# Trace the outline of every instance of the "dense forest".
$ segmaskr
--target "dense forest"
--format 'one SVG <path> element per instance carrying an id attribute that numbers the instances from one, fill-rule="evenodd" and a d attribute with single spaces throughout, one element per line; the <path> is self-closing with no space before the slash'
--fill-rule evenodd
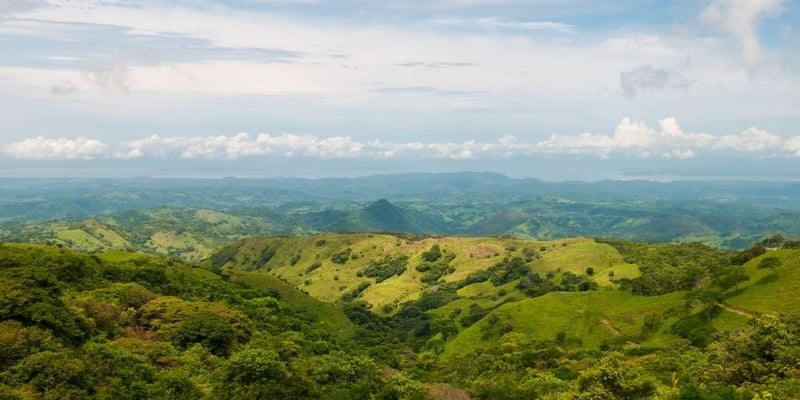
<path id="1" fill-rule="evenodd" d="M 510 239 L 327 234 L 320 236 L 246 239 L 222 249 L 198 267 L 177 260 L 127 252 L 78 253 L 60 246 L 0 244 L 0 399 L 212 399 L 363 399 L 646 399 L 790 399 L 800 392 L 800 322 L 793 296 L 800 281 L 800 252 L 796 243 L 777 236 L 737 253 L 694 244 L 675 245 L 584 239 L 546 242 Z"/>

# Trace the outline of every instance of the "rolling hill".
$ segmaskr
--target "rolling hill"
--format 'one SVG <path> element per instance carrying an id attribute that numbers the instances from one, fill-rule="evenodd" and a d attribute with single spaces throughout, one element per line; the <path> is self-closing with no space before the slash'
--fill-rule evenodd
<path id="1" fill-rule="evenodd" d="M 729 263 L 735 253 L 696 245 L 625 244 L 578 237 L 552 241 L 538 241 L 499 237 L 398 236 L 387 234 L 362 233 L 358 234 L 322 234 L 303 237 L 248 238 L 228 246 L 206 261 L 211 270 L 274 276 L 316 298 L 334 304 L 361 304 L 371 312 L 389 320 L 421 311 L 429 325 L 450 324 L 451 328 L 439 344 L 423 343 L 421 348 L 435 348 L 445 357 L 459 357 L 482 349 L 499 348 L 511 332 L 531 340 L 552 341 L 559 335 L 560 342 L 598 349 L 620 341 L 663 349 L 699 333 L 697 325 L 709 330 L 726 331 L 744 328 L 749 317 L 763 313 L 800 314 L 789 297 L 800 287 L 800 250 L 775 250 L 756 258 L 739 268 Z M 777 257 L 781 265 L 776 271 L 757 267 L 765 257 Z M 705 291 L 714 294 L 716 301 L 698 300 Z M 737 276 L 734 287 L 722 283 L 727 276 Z M 637 285 L 646 285 L 650 295 L 641 295 Z"/>

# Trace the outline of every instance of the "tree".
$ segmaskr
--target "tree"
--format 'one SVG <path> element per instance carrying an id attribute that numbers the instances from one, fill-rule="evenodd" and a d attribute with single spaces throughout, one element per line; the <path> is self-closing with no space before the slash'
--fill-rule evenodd
<path id="1" fill-rule="evenodd" d="M 10 371 L 15 383 L 29 386 L 34 392 L 40 394 L 42 398 L 61 399 L 83 399 L 87 398 L 94 385 L 91 375 L 84 361 L 80 358 L 68 353 L 46 351 L 31 355 L 22 361 Z"/>
<path id="2" fill-rule="evenodd" d="M 173 342 L 180 347 L 185 348 L 192 344 L 198 343 L 209 349 L 213 354 L 223 356 L 230 354 L 233 345 L 237 340 L 237 334 L 235 330 L 226 319 L 214 313 L 206 311 L 202 311 L 190 315 L 179 324 L 177 329 L 172 336 Z"/>
<path id="3" fill-rule="evenodd" d="M 222 369 L 220 377 L 214 390 L 214 397 L 234 400 L 283 398 L 287 388 L 284 381 L 288 378 L 288 372 L 286 364 L 280 360 L 278 354 L 271 350 L 248 348 L 233 354 Z"/>
<path id="4" fill-rule="evenodd" d="M 761 259 L 758 265 L 758 269 L 771 269 L 773 272 L 773 274 L 777 274 L 777 268 L 782 265 L 782 261 L 778 257 L 772 256 L 768 256 Z"/>

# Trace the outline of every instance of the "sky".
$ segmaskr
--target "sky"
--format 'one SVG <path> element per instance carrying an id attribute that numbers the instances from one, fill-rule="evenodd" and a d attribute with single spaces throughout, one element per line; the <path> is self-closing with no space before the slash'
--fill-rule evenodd
<path id="1" fill-rule="evenodd" d="M 384 173 L 476 170 L 553 180 L 590 180 L 632 177 L 691 177 L 800 178 L 800 23 L 800 4 L 795 0 L 394 0 L 214 0 L 201 2 L 182 0 L 0 0 L 0 176 L 346 176 Z"/>

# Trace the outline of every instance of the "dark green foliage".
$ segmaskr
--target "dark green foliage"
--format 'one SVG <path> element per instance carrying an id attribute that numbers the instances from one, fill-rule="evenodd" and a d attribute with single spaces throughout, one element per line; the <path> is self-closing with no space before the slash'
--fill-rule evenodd
<path id="1" fill-rule="evenodd" d="M 427 262 L 421 264 L 415 268 L 417 271 L 422 273 L 420 280 L 425 283 L 432 284 L 438 281 L 443 277 L 455 271 L 455 269 L 449 264 L 455 257 L 454 253 L 444 258 L 441 257 L 441 253 L 439 253 L 433 261 L 427 260 L 427 258 L 423 256 L 423 257 Z M 438 251 L 438 246 L 434 246 Z"/>
<path id="2" fill-rule="evenodd" d="M 239 251 L 239 243 L 235 243 L 226 246 L 212 254 L 209 258 L 209 264 L 212 270 L 219 271 L 226 264 L 235 260 L 235 256 Z"/>
<path id="3" fill-rule="evenodd" d="M 191 376 L 186 372 L 178 370 L 171 370 L 159 374 L 154 383 L 149 389 L 149 399 L 168 400 L 200 400 L 205 398 L 204 394 L 191 379 Z"/>
<path id="4" fill-rule="evenodd" d="M 358 287 L 350 292 L 342 296 L 342 301 L 349 302 L 347 301 L 352 301 L 358 298 L 362 292 L 368 288 L 371 284 L 370 282 L 361 282 Z"/>
<path id="5" fill-rule="evenodd" d="M 178 324 L 176 331 L 172 335 L 172 341 L 179 347 L 186 348 L 193 344 L 200 344 L 204 347 L 209 349 L 214 355 L 225 356 L 231 353 L 233 345 L 239 341 L 243 341 L 247 339 L 238 337 L 236 330 L 232 327 L 231 323 L 224 318 L 214 313 L 208 312 L 197 312 L 190 315 Z"/>
<path id="6" fill-rule="evenodd" d="M 709 323 L 709 318 L 704 314 L 697 314 L 685 317 L 676 322 L 671 328 L 672 332 L 681 337 L 690 341 L 692 345 L 703 348 L 707 346 L 713 339 L 713 334 L 717 331 Z"/>
<path id="7" fill-rule="evenodd" d="M 454 288 L 445 285 L 436 287 L 424 293 L 416 303 L 418 305 L 425 311 L 441 307 L 457 299 L 458 297 Z"/>
<path id="8" fill-rule="evenodd" d="M 155 264 L 146 259 L 142 258 L 127 262 L 112 264 L 104 264 L 102 271 L 104 278 L 114 282 L 135 282 L 151 291 L 162 291 L 167 289 L 169 281 L 164 266 Z"/>
<path id="9" fill-rule="evenodd" d="M 353 249 L 347 248 L 339 252 L 333 254 L 330 259 L 333 263 L 340 264 L 345 264 L 350 258 Z"/>
<path id="10" fill-rule="evenodd" d="M 472 325 L 481 319 L 488 314 L 490 310 L 482 308 L 477 304 L 471 304 L 467 314 L 458 320 L 462 327 L 468 327 Z"/>
<path id="11" fill-rule="evenodd" d="M 765 257 L 759 262 L 758 267 L 759 268 L 763 269 L 764 268 L 770 269 L 774 269 L 778 267 L 782 264 L 781 260 L 777 257 L 769 256 L 770 257 Z"/>
<path id="12" fill-rule="evenodd" d="M 252 288 L 226 281 L 205 270 L 149 257 L 110 263 L 77 255 L 57 249 L 0 246 L 0 313 L 0 398 L 85 399 L 198 399 L 221 398 L 240 399 L 263 398 L 329 399 L 376 398 L 385 394 L 405 394 L 423 387 L 414 380 L 383 379 L 371 358 L 336 353 L 341 347 L 335 333 L 323 330 L 317 317 L 275 299 L 281 294 Z M 361 306 L 351 308 L 350 317 L 363 322 L 358 337 L 362 346 L 382 346 L 396 342 L 395 328 Z M 393 350 L 375 353 L 394 363 Z M 441 325 L 438 331 L 452 335 L 454 331 Z M 65 264 L 76 268 L 67 272 L 62 268 Z M 255 329 L 258 339 L 250 341 Z"/>
<path id="13" fill-rule="evenodd" d="M 310 265 L 310 266 L 305 269 L 305 273 L 307 274 L 312 272 L 316 270 L 322 266 L 322 263 L 318 261 L 315 262 Z"/>
<path id="14" fill-rule="evenodd" d="M 258 259 L 255 264 L 255 268 L 263 268 L 274 256 L 277 250 L 278 249 L 268 246 L 261 250 L 261 252 Z"/>
<path id="15" fill-rule="evenodd" d="M 236 400 L 257 399 L 286 398 L 294 389 L 287 384 L 286 379 L 289 373 L 286 364 L 281 360 L 276 352 L 270 350 L 256 349 L 245 349 L 232 355 L 229 361 L 224 365 L 221 376 L 214 389 L 214 397 Z"/>
<path id="16" fill-rule="evenodd" d="M 733 387 L 722 385 L 718 385 L 707 387 L 702 387 L 687 379 L 681 386 L 679 394 L 671 398 L 673 400 L 749 400 L 753 399 L 752 393 L 740 392 Z"/>
<path id="17" fill-rule="evenodd" d="M 766 253 L 766 249 L 763 245 L 759 244 L 755 244 L 747 249 L 736 254 L 731 258 L 731 263 L 735 265 L 742 265 L 746 263 L 746 262 L 763 254 Z"/>
<path id="18" fill-rule="evenodd" d="M 149 387 L 155 379 L 155 369 L 142 357 L 127 351 L 99 344 L 91 343 L 82 348 L 83 353 L 92 376 L 95 380 L 94 387 L 98 392 L 98 397 L 111 399 L 142 400 L 149 399 Z"/>
<path id="19" fill-rule="evenodd" d="M 596 290 L 598 286 L 596 283 L 591 280 L 586 276 L 579 276 L 568 271 L 562 274 L 560 284 L 556 289 L 560 291 L 571 291 L 569 292 Z M 544 287 L 548 287 L 545 284 Z"/>
<path id="20" fill-rule="evenodd" d="M 487 270 L 479 270 L 468 275 L 463 284 L 465 286 L 476 283 L 484 282 L 490 279 L 491 273 Z"/>
<path id="21" fill-rule="evenodd" d="M 55 275 L 43 268 L 33 269 L 20 267 L 0 269 L 0 285 L 3 289 L 0 293 L 0 320 L 13 320 L 18 321 L 27 326 L 35 326 L 52 331 L 56 336 L 76 345 L 87 339 L 91 331 L 86 321 L 79 316 L 74 314 L 66 305 L 61 298 L 61 286 Z"/>
<path id="22" fill-rule="evenodd" d="M 523 259 L 519 257 L 515 257 L 509 261 L 506 257 L 502 262 L 495 265 L 488 270 L 490 274 L 490 278 L 489 278 L 494 286 L 499 286 L 520 278 L 527 275 L 530 270 Z"/>
<path id="23" fill-rule="evenodd" d="M 29 356 L 16 365 L 9 372 L 10 384 L 25 385 L 31 388 L 40 398 L 65 399 L 86 399 L 94 390 L 93 377 L 86 362 L 80 358 L 64 352 L 43 351 Z"/>
<path id="24" fill-rule="evenodd" d="M 371 261 L 369 265 L 363 271 L 364 275 L 368 277 L 375 278 L 377 284 L 378 283 L 390 278 L 393 276 L 402 274 L 406 269 L 409 258 L 405 255 L 397 255 L 399 256 L 392 257 L 386 256 L 383 260 L 377 261 Z"/>
<path id="25" fill-rule="evenodd" d="M 637 294 L 652 296 L 696 288 L 707 276 L 717 274 L 723 269 L 731 265 L 731 252 L 712 248 L 696 243 L 689 243 L 664 245 L 626 242 L 604 239 L 603 242 L 611 244 L 622 254 L 626 262 L 637 264 L 641 273 L 641 277 L 634 279 L 624 279 L 619 281 L 623 288 Z"/>
<path id="26" fill-rule="evenodd" d="M 783 248 L 787 241 L 783 235 L 777 234 L 760 241 L 760 243 L 763 247 L 776 249 Z"/>
<path id="27" fill-rule="evenodd" d="M 750 277 L 742 271 L 738 270 L 733 270 L 718 277 L 715 282 L 722 290 L 727 290 L 736 287 L 741 283 L 748 281 Z M 733 267 L 738 269 L 740 267 Z"/>
<path id="28" fill-rule="evenodd" d="M 425 262 L 431 263 L 435 262 L 441 258 L 442 254 L 440 247 L 438 244 L 432 246 L 430 250 L 422 253 L 422 257 Z"/>

